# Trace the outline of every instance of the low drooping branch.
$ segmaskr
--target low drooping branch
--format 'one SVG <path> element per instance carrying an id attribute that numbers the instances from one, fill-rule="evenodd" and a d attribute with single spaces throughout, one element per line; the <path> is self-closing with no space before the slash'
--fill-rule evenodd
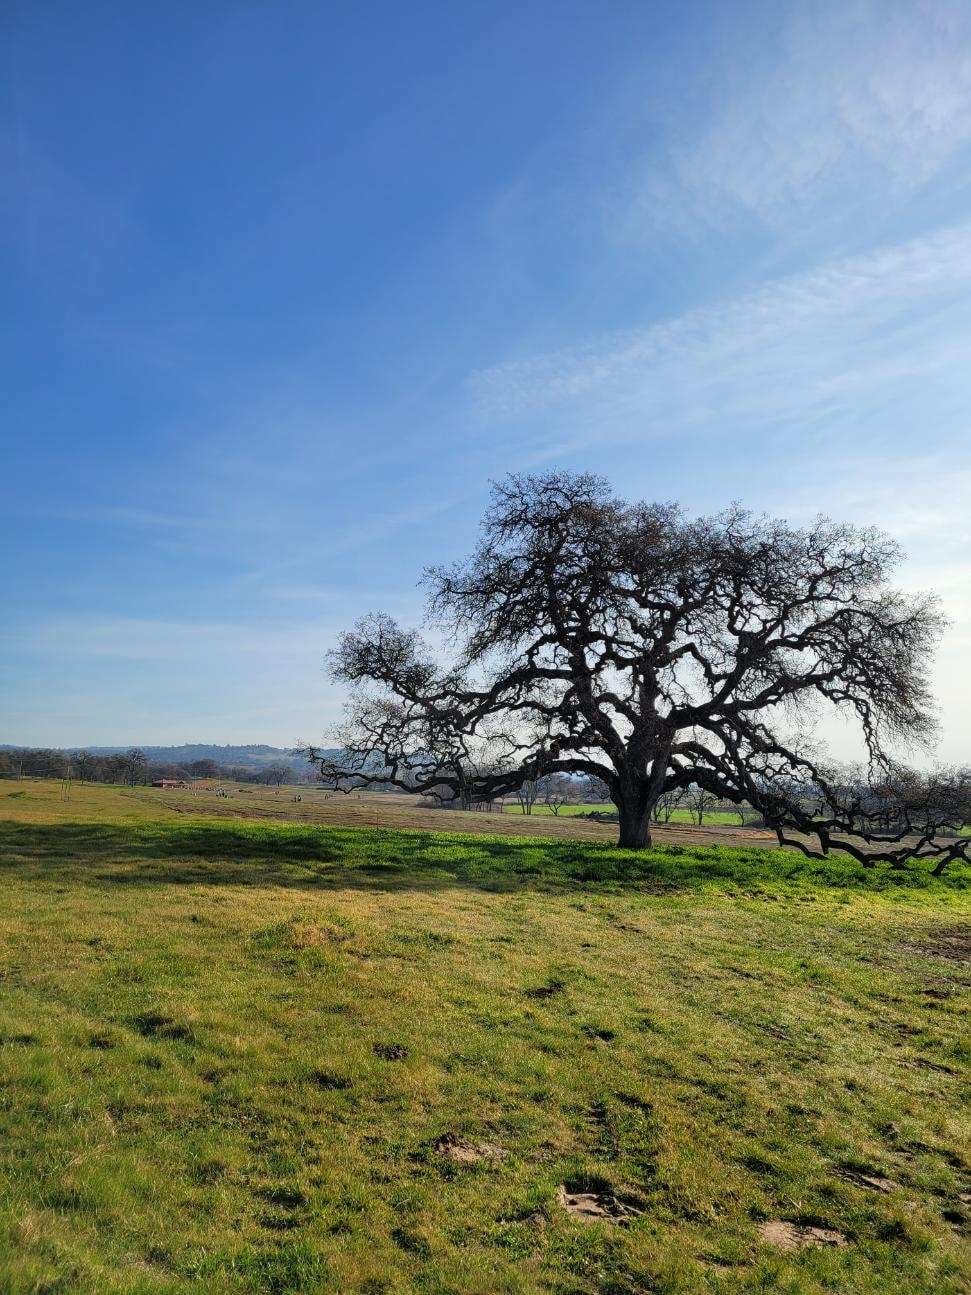
<path id="1" fill-rule="evenodd" d="M 775 742 L 768 730 L 761 729 L 747 749 L 728 741 L 725 756 L 712 768 L 701 753 L 689 776 L 721 799 L 752 805 L 776 834 L 780 843 L 819 860 L 836 851 L 848 854 L 866 867 L 881 863 L 899 867 L 913 860 L 931 861 L 937 874 L 951 861 L 968 858 L 971 841 L 962 830 L 971 817 L 971 772 L 965 769 L 940 769 L 926 775 L 888 762 L 880 769 L 824 768 L 815 761 Z"/>
<path id="2" fill-rule="evenodd" d="M 687 519 L 672 505 L 623 504 L 596 477 L 554 473 L 512 477 L 496 485 L 479 547 L 467 562 L 428 570 L 429 614 L 456 647 L 451 663 L 440 667 L 419 637 L 382 614 L 368 617 L 344 636 L 330 658 L 332 676 L 352 689 L 337 759 L 310 752 L 330 786 L 383 786 L 468 801 L 512 794 L 526 782 L 562 774 L 602 780 L 618 810 L 622 845 L 648 844 L 652 811 L 661 797 L 693 788 L 756 809 L 784 843 L 821 856 L 840 848 L 866 864 L 934 858 L 935 866 L 963 854 L 959 831 L 961 774 L 921 779 L 897 767 L 889 753 L 900 741 L 926 745 L 935 730 L 926 666 L 943 623 L 933 598 L 906 596 L 887 583 L 899 555 L 893 543 L 877 533 L 820 520 L 804 530 L 753 517 L 736 507 L 713 518 Z M 868 754 L 868 775 L 849 780 L 828 770 L 785 734 L 793 721 L 822 706 L 855 718 Z"/>

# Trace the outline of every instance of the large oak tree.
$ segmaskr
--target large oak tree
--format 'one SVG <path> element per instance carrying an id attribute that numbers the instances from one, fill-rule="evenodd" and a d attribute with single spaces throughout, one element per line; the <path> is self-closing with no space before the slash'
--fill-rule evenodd
<path id="1" fill-rule="evenodd" d="M 689 787 L 755 806 L 783 840 L 816 855 L 840 847 L 866 862 L 931 856 L 940 866 L 965 850 L 953 830 L 967 804 L 967 775 L 920 777 L 901 770 L 890 753 L 902 744 L 926 744 L 935 730 L 926 669 L 943 621 L 933 596 L 904 594 L 887 583 L 900 553 L 882 533 L 820 520 L 803 529 L 753 516 L 737 507 L 711 518 L 690 519 L 677 506 L 622 502 L 598 476 L 555 473 L 509 477 L 495 486 L 477 550 L 467 561 L 426 571 L 429 620 L 448 646 L 449 663 L 440 664 L 418 634 L 377 613 L 345 634 L 329 659 L 332 675 L 352 688 L 339 759 L 309 751 L 327 781 L 344 788 L 376 783 L 473 801 L 513 792 L 525 782 L 555 773 L 602 778 L 619 813 L 621 846 L 648 846 L 652 811 L 659 798 Z M 823 706 L 850 716 L 858 724 L 868 755 L 865 777 L 839 775 L 798 735 Z"/>

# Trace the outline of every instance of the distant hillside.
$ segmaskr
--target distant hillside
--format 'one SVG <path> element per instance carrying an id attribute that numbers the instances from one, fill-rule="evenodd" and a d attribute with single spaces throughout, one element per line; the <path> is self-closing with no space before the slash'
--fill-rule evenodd
<path id="1" fill-rule="evenodd" d="M 160 764 L 187 764 L 196 760 L 210 759 L 222 766 L 260 769 L 272 764 L 287 764 L 302 768 L 305 764 L 305 758 L 289 749 L 262 744 L 227 745 L 202 743 L 187 743 L 179 745 L 167 746 L 133 744 L 144 751 L 150 762 Z M 76 746 L 59 749 L 71 754 L 82 750 L 99 755 L 110 755 L 126 751 L 132 744 L 114 746 Z M 23 748 L 13 744 L 0 744 L 0 750 L 17 750 Z"/>
<path id="2" fill-rule="evenodd" d="M 140 747 L 151 762 L 162 764 L 185 764 L 197 760 L 212 759 L 222 766 L 236 766 L 248 768 L 261 768 L 271 764 L 287 764 L 304 761 L 302 757 L 294 756 L 291 750 L 263 744 L 225 745 L 206 743 L 185 743 L 180 745 L 166 746 L 145 745 Z M 128 749 L 127 747 L 85 747 L 94 754 L 111 754 Z"/>

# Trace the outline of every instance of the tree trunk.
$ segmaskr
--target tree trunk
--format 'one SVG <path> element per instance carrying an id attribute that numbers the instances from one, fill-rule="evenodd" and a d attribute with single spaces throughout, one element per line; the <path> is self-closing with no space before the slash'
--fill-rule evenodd
<path id="1" fill-rule="evenodd" d="M 618 776 L 612 781 L 611 797 L 617 807 L 619 816 L 619 847 L 631 849 L 647 849 L 652 845 L 651 824 L 652 814 L 661 796 L 667 759 L 667 751 L 655 752 L 649 772 L 630 767 L 618 772 Z"/>
<path id="2" fill-rule="evenodd" d="M 650 816 L 650 810 L 642 808 L 638 803 L 633 806 L 619 805 L 619 837 L 618 844 L 621 848 L 638 849 L 649 848 L 652 844 Z"/>

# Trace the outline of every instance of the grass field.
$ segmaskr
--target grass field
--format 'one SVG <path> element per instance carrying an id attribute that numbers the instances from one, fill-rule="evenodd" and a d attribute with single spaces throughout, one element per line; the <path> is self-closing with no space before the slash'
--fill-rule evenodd
<path id="1" fill-rule="evenodd" d="M 591 802 L 562 805 L 555 816 L 549 805 L 538 803 L 533 805 L 529 816 L 547 816 L 560 817 L 583 816 L 593 813 L 608 814 L 616 812 L 612 803 Z M 738 826 L 740 822 L 738 813 L 718 810 L 704 813 L 704 824 L 722 826 Z M 681 824 L 693 824 L 696 820 L 689 809 L 673 809 L 669 822 Z M 508 801 L 504 809 L 504 814 L 524 814 L 523 809 L 518 802 Z"/>
<path id="2" fill-rule="evenodd" d="M 967 869 L 940 878 L 808 863 L 787 851 L 676 842 L 633 856 L 600 839 L 488 835 L 509 825 L 496 816 L 476 836 L 282 820 L 289 809 L 218 818 L 144 792 L 23 782 L 0 783 L 0 1289 L 4 1292 L 254 1292 L 680 1294 L 751 1292 L 952 1295 L 967 1290 L 968 1129 L 961 1102 L 966 1056 Z M 835 1243 L 790 1250 L 777 1242 L 811 1235 Z"/>
<path id="3" fill-rule="evenodd" d="M 616 812 L 613 805 L 608 802 L 571 803 L 560 806 L 557 815 L 553 815 L 552 809 L 544 803 L 538 802 L 531 807 L 530 816 L 551 816 L 558 817 L 583 816 L 592 813 L 608 814 Z M 525 812 L 519 802 L 514 800 L 507 800 L 503 810 L 503 814 L 521 814 Z"/>
<path id="4" fill-rule="evenodd" d="M 618 826 L 573 815 L 535 814 L 527 817 L 508 806 L 505 814 L 443 810 L 404 793 L 355 793 L 347 795 L 317 787 L 269 787 L 229 784 L 197 785 L 189 789 L 154 789 L 150 787 L 97 786 L 26 780 L 6 785 L 24 813 L 31 806 L 40 813 L 46 804 L 81 821 L 101 821 L 106 814 L 128 822 L 150 817 L 173 821 L 188 816 L 213 816 L 238 820 L 276 820 L 311 825 L 377 827 L 479 834 L 531 835 L 609 843 L 616 840 Z M 660 842 L 684 844 L 775 845 L 775 835 L 763 829 L 740 828 L 737 824 L 706 824 L 701 828 L 687 823 L 655 824 L 652 828 Z M 2 809 L 5 783 L 0 782 L 0 805 Z"/>

